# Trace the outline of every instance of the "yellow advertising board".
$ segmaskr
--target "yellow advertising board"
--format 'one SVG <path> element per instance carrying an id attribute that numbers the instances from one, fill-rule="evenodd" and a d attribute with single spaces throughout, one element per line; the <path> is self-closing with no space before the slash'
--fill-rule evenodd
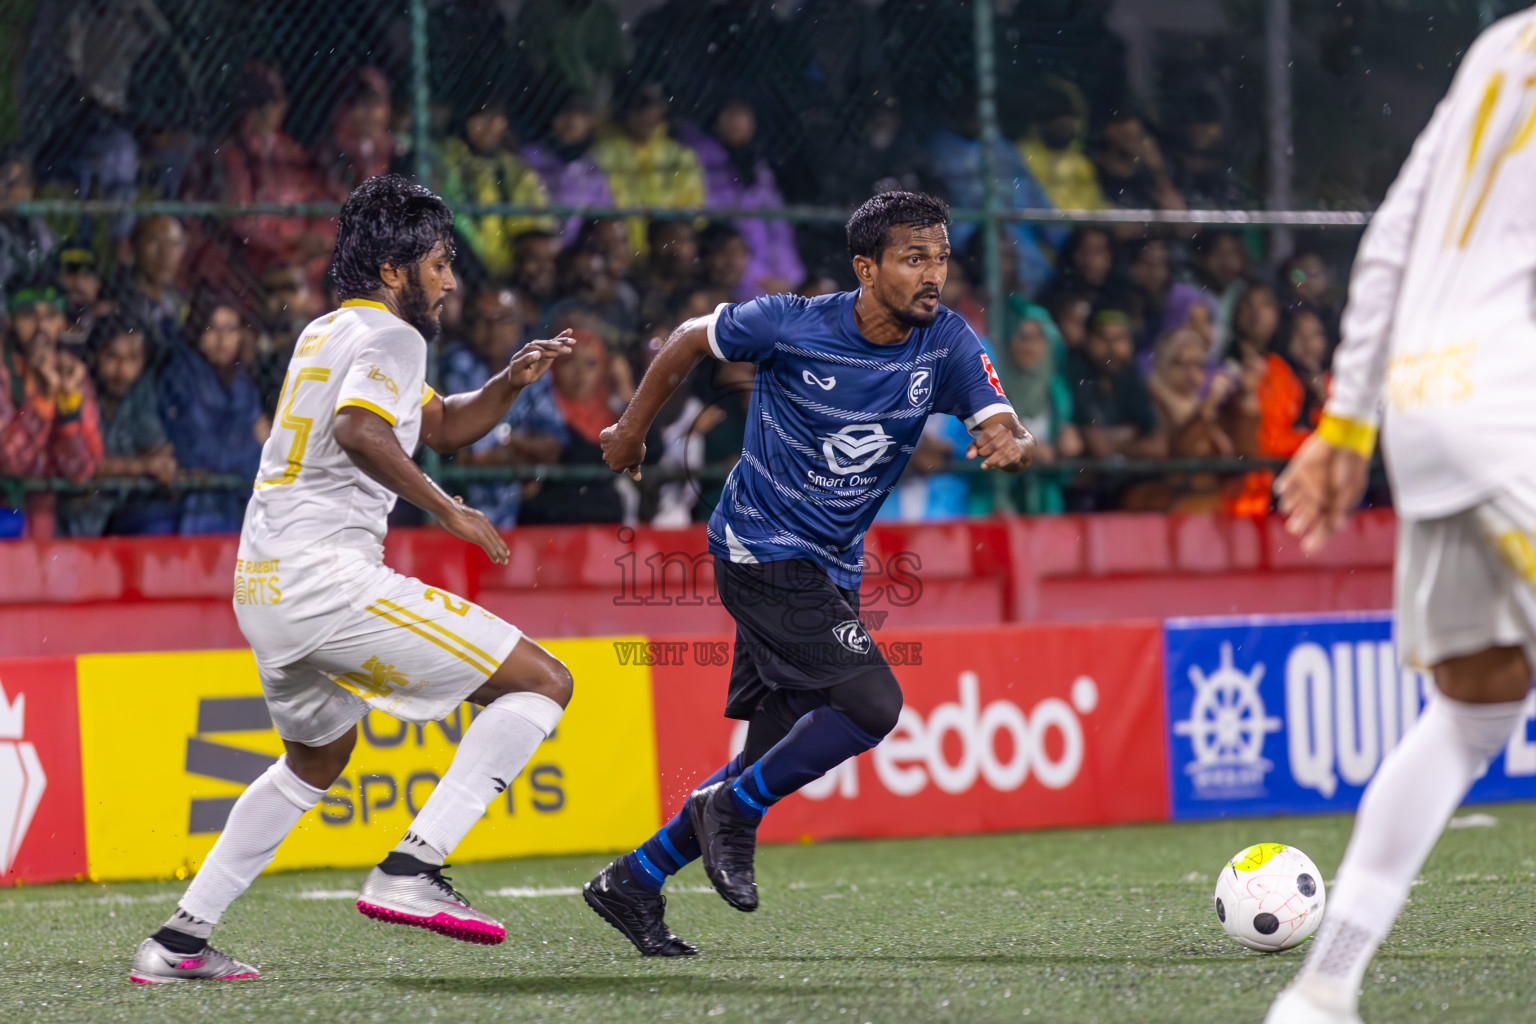
<path id="1" fill-rule="evenodd" d="M 283 751 L 265 710 L 254 660 L 249 651 L 83 655 L 78 660 L 79 709 L 89 876 L 101 880 L 183 877 L 196 870 L 214 843 L 238 794 Z M 554 734 L 453 854 L 454 861 L 484 860 L 523 855 L 611 851 L 630 847 L 646 837 L 660 821 L 649 667 L 616 664 L 613 638 L 552 641 L 543 645 L 568 666 L 576 682 L 575 697 Z M 367 866 L 377 862 L 399 838 L 450 762 L 457 743 L 477 710 L 466 704 L 441 723 L 409 725 L 374 710 L 362 723 L 352 761 L 325 797 L 278 849 L 273 869 Z"/>

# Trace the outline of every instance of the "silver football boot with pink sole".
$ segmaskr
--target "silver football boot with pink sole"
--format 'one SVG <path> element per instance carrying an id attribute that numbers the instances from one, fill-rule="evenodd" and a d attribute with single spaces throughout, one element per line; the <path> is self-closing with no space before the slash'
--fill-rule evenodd
<path id="1" fill-rule="evenodd" d="M 375 866 L 366 878 L 357 901 L 357 909 L 366 916 L 382 922 L 420 927 L 457 940 L 488 945 L 501 944 L 505 938 L 505 929 L 502 924 L 471 907 L 465 897 L 452 888 L 439 869 L 412 875 L 389 874 Z"/>
<path id="2" fill-rule="evenodd" d="M 233 980 L 254 979 L 261 976 L 255 967 L 239 961 L 206 944 L 202 951 L 194 955 L 175 952 L 153 938 L 148 938 L 138 947 L 128 976 L 132 982 L 146 984 L 208 980 Z"/>

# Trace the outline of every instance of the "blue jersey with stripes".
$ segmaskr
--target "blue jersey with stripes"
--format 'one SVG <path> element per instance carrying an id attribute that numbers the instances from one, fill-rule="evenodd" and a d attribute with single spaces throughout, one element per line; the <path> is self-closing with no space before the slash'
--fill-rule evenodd
<path id="1" fill-rule="evenodd" d="M 926 418 L 935 412 L 955 415 L 971 429 L 997 413 L 1012 411 L 979 338 L 959 315 L 941 306 L 932 325 L 913 329 L 904 341 L 892 344 L 871 343 L 854 325 L 855 291 L 810 298 L 778 294 L 718 308 L 708 321 L 708 341 L 716 358 L 758 365 L 741 459 L 731 472 L 707 528 L 713 554 L 739 563 L 809 558 L 821 564 L 838 587 L 859 587 L 864 534 L 918 445 Z"/>

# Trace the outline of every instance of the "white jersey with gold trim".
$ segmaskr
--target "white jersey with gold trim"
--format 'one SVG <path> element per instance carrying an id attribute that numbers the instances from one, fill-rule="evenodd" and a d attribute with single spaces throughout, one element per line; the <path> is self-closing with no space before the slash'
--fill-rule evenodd
<path id="1" fill-rule="evenodd" d="M 1356 258 L 1327 412 L 1334 417 L 1372 424 L 1383 407 L 1382 433 L 1398 509 L 1408 519 L 1429 519 L 1456 513 L 1486 500 L 1513 478 L 1536 470 L 1536 11 L 1525 11 L 1495 23 L 1476 40 L 1365 234 Z"/>
<path id="2" fill-rule="evenodd" d="M 336 442 L 333 429 L 336 412 L 350 405 L 372 410 L 390 423 L 403 450 L 413 454 L 420 438 L 421 410 L 434 395 L 425 382 L 426 343 L 419 332 L 374 301 L 350 300 L 340 309 L 317 319 L 301 334 L 292 357 L 241 531 L 233 599 L 238 622 L 261 663 L 286 665 L 317 649 L 368 597 L 357 589 L 382 562 L 386 520 L 398 496 L 360 470 Z"/>

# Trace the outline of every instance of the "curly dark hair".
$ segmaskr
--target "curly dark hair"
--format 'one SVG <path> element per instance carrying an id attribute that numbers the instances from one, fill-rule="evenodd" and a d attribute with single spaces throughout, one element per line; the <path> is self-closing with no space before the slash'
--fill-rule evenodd
<path id="1" fill-rule="evenodd" d="M 943 199 L 923 193 L 891 191 L 876 194 L 858 208 L 847 222 L 847 242 L 850 257 L 864 256 L 878 263 L 884 250 L 890 246 L 890 229 L 897 225 L 907 225 L 917 228 L 949 224 L 949 206 Z"/>
<path id="2" fill-rule="evenodd" d="M 332 266 L 339 299 L 365 298 L 383 287 L 379 272 L 385 264 L 403 268 L 416 264 L 440 242 L 453 253 L 453 216 L 446 203 L 432 191 L 406 177 L 394 174 L 369 178 L 353 190 L 342 208 Z"/>

